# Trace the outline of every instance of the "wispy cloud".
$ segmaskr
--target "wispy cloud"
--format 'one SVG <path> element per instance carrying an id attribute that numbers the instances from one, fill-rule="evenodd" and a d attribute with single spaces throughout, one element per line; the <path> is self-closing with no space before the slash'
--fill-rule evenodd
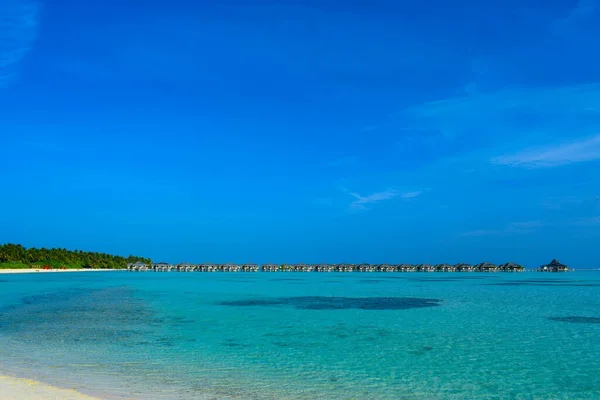
<path id="1" fill-rule="evenodd" d="M 411 199 L 419 196 L 423 193 L 421 191 L 401 192 L 395 189 L 389 189 L 382 191 L 372 193 L 368 195 L 361 195 L 355 192 L 352 192 L 342 187 L 343 191 L 356 199 L 350 204 L 350 208 L 356 210 L 365 210 L 369 208 L 367 206 L 396 198 L 407 199 Z"/>
<path id="2" fill-rule="evenodd" d="M 453 97 L 447 99 L 430 102 L 405 110 L 408 115 L 413 117 L 417 126 L 422 129 L 436 129 L 450 133 L 454 136 L 460 134 L 473 134 L 475 128 L 480 135 L 491 132 L 495 133 L 500 128 L 511 125 L 523 126 L 522 122 L 525 117 L 529 117 L 530 123 L 525 126 L 531 129 L 536 129 L 535 117 L 540 117 L 540 123 L 547 121 L 547 125 L 551 126 L 550 122 L 556 123 L 557 117 L 581 116 L 587 114 L 600 115 L 600 84 L 591 84 L 556 87 L 513 88 L 485 93 L 478 93 L 468 96 Z M 512 132 L 516 135 L 523 132 Z"/>
<path id="3" fill-rule="evenodd" d="M 409 199 L 414 198 L 419 196 L 424 192 L 422 191 L 413 191 L 409 192 L 401 193 L 399 197 L 405 199 Z"/>
<path id="4" fill-rule="evenodd" d="M 395 136 L 397 156 L 401 159 L 411 159 L 411 165 L 433 163 L 443 159 L 478 156 L 480 161 L 488 161 L 489 157 L 500 154 L 513 148 L 524 148 L 533 143 L 557 143 L 575 137 L 586 137 L 600 133 L 600 82 L 574 85 L 527 87 L 514 87 L 491 91 L 472 91 L 467 95 L 454 96 L 402 109 L 381 124 L 381 130 Z M 561 156 L 574 159 L 596 158 L 598 152 L 589 150 L 587 157 L 576 144 L 561 151 L 569 151 Z M 527 154 L 537 165 L 545 161 L 535 157 L 545 157 L 547 164 L 554 164 L 560 155 L 556 154 Z M 500 158 L 499 162 L 511 160 Z M 591 141 L 585 144 L 595 144 Z"/>
<path id="5" fill-rule="evenodd" d="M 364 209 L 367 205 L 376 203 L 387 200 L 393 199 L 399 195 L 398 191 L 392 189 L 388 189 L 388 190 L 377 192 L 364 196 L 357 193 L 351 192 L 347 193 L 356 199 L 352 202 L 351 207 L 359 209 Z"/>
<path id="6" fill-rule="evenodd" d="M 532 221 L 513 222 L 501 228 L 497 229 L 491 229 L 475 230 L 461 233 L 463 234 L 460 235 L 465 236 L 477 237 L 484 236 L 492 236 L 512 234 L 522 234 L 535 232 L 539 228 L 547 226 L 548 224 L 544 222 L 537 220 Z"/>
<path id="7" fill-rule="evenodd" d="M 507 155 L 496 157 L 490 161 L 494 164 L 530 168 L 553 167 L 580 162 L 591 161 L 600 159 L 600 134 L 594 136 L 567 143 L 534 149 L 527 149 L 512 155 Z"/>
<path id="8" fill-rule="evenodd" d="M 0 88 L 5 87 L 12 83 L 16 77 L 19 64 L 30 50 L 37 35 L 40 6 L 38 2 L 27 0 L 2 0 L 0 3 Z"/>

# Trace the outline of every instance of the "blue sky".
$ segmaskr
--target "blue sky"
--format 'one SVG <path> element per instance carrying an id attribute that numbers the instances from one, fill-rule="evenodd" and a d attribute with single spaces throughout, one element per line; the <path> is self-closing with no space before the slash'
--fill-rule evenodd
<path id="1" fill-rule="evenodd" d="M 600 0 L 480 2 L 476 1 L 370 2 L 305 1 L 287 5 L 273 1 L 249 2 L 241 6 L 231 2 L 152 1 L 104 2 L 0 0 L 0 141 L 3 194 L 0 198 L 0 242 L 15 242 L 30 246 L 54 246 L 139 255 L 175 262 L 443 262 L 516 261 L 533 268 L 555 257 L 574 267 L 600 267 L 597 245 L 600 232 Z"/>

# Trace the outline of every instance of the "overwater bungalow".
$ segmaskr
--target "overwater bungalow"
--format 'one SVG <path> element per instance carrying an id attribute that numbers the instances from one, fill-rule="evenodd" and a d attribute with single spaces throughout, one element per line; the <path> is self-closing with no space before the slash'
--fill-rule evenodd
<path id="1" fill-rule="evenodd" d="M 474 266 L 474 270 L 478 272 L 497 272 L 499 267 L 492 263 L 488 262 L 484 262 L 477 264 Z"/>
<path id="2" fill-rule="evenodd" d="M 474 267 L 470 264 L 464 263 L 459 263 L 454 265 L 456 271 L 459 272 L 472 272 L 474 271 Z"/>
<path id="3" fill-rule="evenodd" d="M 452 265 L 445 263 L 441 263 L 443 264 L 438 264 L 434 267 L 436 272 L 453 272 L 455 271 L 455 267 Z"/>
<path id="4" fill-rule="evenodd" d="M 417 271 L 420 272 L 434 272 L 435 270 L 434 266 L 433 266 L 429 264 L 420 264 L 418 265 L 417 266 Z"/>
<path id="5" fill-rule="evenodd" d="M 390 264 L 380 264 L 376 266 L 377 270 L 381 272 L 395 272 L 396 270 L 395 266 Z"/>
<path id="6" fill-rule="evenodd" d="M 229 263 L 227 263 L 219 266 L 219 270 L 225 272 L 238 272 L 241 268 L 241 266 L 235 264 Z"/>
<path id="7" fill-rule="evenodd" d="M 338 272 L 352 272 L 354 268 L 355 267 L 351 264 L 339 264 L 335 266 L 335 271 Z"/>
<path id="8" fill-rule="evenodd" d="M 314 266 L 306 264 L 296 264 L 292 266 L 294 272 L 313 272 L 314 270 Z"/>
<path id="9" fill-rule="evenodd" d="M 197 270 L 201 272 L 213 272 L 217 271 L 217 266 L 213 264 L 207 263 L 205 263 L 198 266 Z"/>
<path id="10" fill-rule="evenodd" d="M 498 266 L 498 269 L 503 272 L 521 272 L 525 270 L 524 267 L 520 265 L 513 262 L 508 262 Z"/>
<path id="11" fill-rule="evenodd" d="M 145 263 L 141 262 L 138 262 L 134 263 L 129 263 L 127 266 L 128 270 L 135 271 L 147 271 L 148 269 L 148 265 Z"/>
<path id="12" fill-rule="evenodd" d="M 333 264 L 320 264 L 315 267 L 315 271 L 318 272 L 333 272 L 335 271 L 337 266 Z"/>
<path id="13" fill-rule="evenodd" d="M 549 264 L 543 265 L 538 268 L 538 271 L 543 272 L 565 272 L 569 271 L 569 267 L 561 263 L 557 260 L 553 259 Z"/>
<path id="14" fill-rule="evenodd" d="M 181 272 L 188 272 L 196 270 L 197 266 L 196 265 L 185 262 L 186 263 L 177 264 L 179 265 L 175 266 L 175 270 Z"/>
<path id="15" fill-rule="evenodd" d="M 241 271 L 246 272 L 258 272 L 260 268 L 257 264 L 245 264 L 241 266 Z"/>
<path id="16" fill-rule="evenodd" d="M 263 266 L 262 264 L 261 270 L 265 272 L 275 272 L 280 270 L 280 266 L 276 264 L 264 264 Z"/>
<path id="17" fill-rule="evenodd" d="M 166 272 L 170 271 L 175 267 L 171 264 L 166 262 L 160 262 L 158 263 L 154 263 L 151 265 L 151 269 L 154 271 L 159 271 Z"/>
<path id="18" fill-rule="evenodd" d="M 370 264 L 363 263 L 356 266 L 355 265 L 355 270 L 359 272 L 374 272 L 375 270 L 374 266 L 373 266 Z"/>
<path id="19" fill-rule="evenodd" d="M 398 271 L 401 272 L 415 272 L 417 269 L 415 265 L 409 264 L 401 264 L 400 266 L 399 264 Z"/>

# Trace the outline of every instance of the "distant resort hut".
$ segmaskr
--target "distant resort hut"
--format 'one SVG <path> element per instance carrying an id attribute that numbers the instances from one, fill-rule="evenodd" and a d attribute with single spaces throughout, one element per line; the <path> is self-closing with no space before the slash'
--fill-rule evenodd
<path id="1" fill-rule="evenodd" d="M 373 266 L 369 264 L 363 263 L 364 264 L 360 264 L 355 267 L 355 270 L 359 272 L 371 272 L 375 271 L 374 267 Z"/>
<path id="2" fill-rule="evenodd" d="M 306 264 L 297 264 L 293 265 L 293 271 L 298 272 L 310 272 L 314 271 L 314 266 Z"/>
<path id="3" fill-rule="evenodd" d="M 455 267 L 452 265 L 445 263 L 441 264 L 438 264 L 434 267 L 436 272 L 453 272 L 455 271 Z"/>
<path id="4" fill-rule="evenodd" d="M 335 271 L 336 267 L 336 265 L 332 264 L 320 264 L 316 266 L 315 267 L 315 271 L 320 272 L 331 272 Z"/>
<path id="5" fill-rule="evenodd" d="M 417 271 L 420 272 L 434 272 L 435 270 L 434 266 L 433 266 L 429 264 L 420 264 L 418 265 L 417 266 Z"/>
<path id="6" fill-rule="evenodd" d="M 175 267 L 176 271 L 183 272 L 188 272 L 196 270 L 197 266 L 196 265 L 185 262 L 180 264 Z"/>
<path id="7" fill-rule="evenodd" d="M 500 271 L 505 272 L 521 272 L 525 270 L 523 266 L 520 265 L 513 262 L 510 262 L 502 264 L 498 267 Z"/>
<path id="8" fill-rule="evenodd" d="M 169 263 L 165 262 L 161 262 L 157 263 L 153 263 L 150 268 L 154 271 L 170 271 L 173 267 L 174 266 Z"/>
<path id="9" fill-rule="evenodd" d="M 274 272 L 279 271 L 280 267 L 279 265 L 275 264 L 264 264 L 263 266 L 262 264 L 261 270 L 265 272 Z"/>
<path id="10" fill-rule="evenodd" d="M 417 269 L 415 265 L 409 264 L 400 264 L 398 268 L 398 271 L 403 272 L 415 272 Z"/>
<path id="11" fill-rule="evenodd" d="M 352 272 L 354 269 L 354 265 L 350 264 L 339 264 L 335 267 L 335 271 L 340 272 Z"/>
<path id="12" fill-rule="evenodd" d="M 474 271 L 474 267 L 470 264 L 466 263 L 459 263 L 454 265 L 455 270 L 459 272 L 472 272 Z"/>
<path id="13" fill-rule="evenodd" d="M 543 272 L 565 272 L 569 271 L 569 267 L 561 263 L 557 260 L 553 259 L 549 264 L 543 265 L 538 268 L 538 271 Z"/>
<path id="14" fill-rule="evenodd" d="M 257 264 L 245 264 L 241 266 L 241 270 L 245 272 L 258 272 L 260 268 L 259 267 Z"/>
<path id="15" fill-rule="evenodd" d="M 219 270 L 223 271 L 224 272 L 238 272 L 241 268 L 241 266 L 235 264 L 229 263 L 219 266 Z"/>
<path id="16" fill-rule="evenodd" d="M 141 262 L 138 262 L 134 263 L 129 263 L 127 266 L 128 270 L 135 271 L 144 271 L 148 270 L 148 265 L 145 263 Z"/>
<path id="17" fill-rule="evenodd" d="M 380 264 L 376 266 L 376 270 L 382 272 L 394 272 L 396 269 L 394 265 L 388 264 Z"/>
<path id="18" fill-rule="evenodd" d="M 474 266 L 474 270 L 478 272 L 494 272 L 498 271 L 498 266 L 492 263 L 488 262 L 483 262 Z"/>

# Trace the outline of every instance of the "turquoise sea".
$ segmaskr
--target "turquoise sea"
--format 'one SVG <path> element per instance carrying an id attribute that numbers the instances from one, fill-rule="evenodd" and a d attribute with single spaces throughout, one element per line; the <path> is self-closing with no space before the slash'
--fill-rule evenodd
<path id="1" fill-rule="evenodd" d="M 600 399 L 600 271 L 577 271 L 559 274 L 527 272 L 521 273 L 158 273 L 115 272 L 0 275 L 0 373 L 28 377 L 112 399 L 136 398 L 145 399 L 530 399 Z"/>

